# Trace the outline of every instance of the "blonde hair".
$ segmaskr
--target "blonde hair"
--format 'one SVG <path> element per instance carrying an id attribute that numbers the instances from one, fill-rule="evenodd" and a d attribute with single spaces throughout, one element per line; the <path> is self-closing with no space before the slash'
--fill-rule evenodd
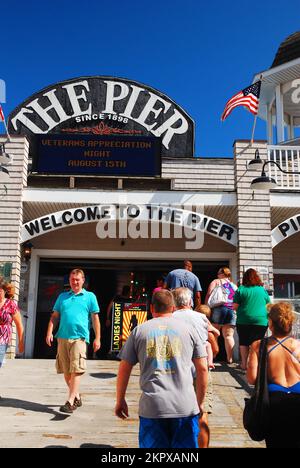
<path id="1" fill-rule="evenodd" d="M 279 302 L 275 304 L 268 304 L 267 307 L 269 319 L 271 319 L 274 330 L 276 334 L 283 335 L 287 335 L 291 332 L 293 324 L 295 320 L 295 315 L 292 308 L 291 304 L 287 302 Z"/>
<path id="2" fill-rule="evenodd" d="M 83 278 L 84 280 L 85 276 L 85 275 L 82 269 L 75 268 L 77 269 L 74 269 L 71 271 L 69 276 L 74 275 L 78 275 L 80 274 Z"/>
<path id="3" fill-rule="evenodd" d="M 210 318 L 211 314 L 211 310 L 209 306 L 204 304 L 201 304 L 196 306 L 195 311 L 203 314 L 208 318 Z"/>
<path id="4" fill-rule="evenodd" d="M 220 273 L 224 274 L 225 277 L 231 280 L 232 276 L 231 278 L 231 272 L 229 268 L 227 267 L 222 267 L 220 268 L 219 268 L 218 272 L 222 272 Z"/>

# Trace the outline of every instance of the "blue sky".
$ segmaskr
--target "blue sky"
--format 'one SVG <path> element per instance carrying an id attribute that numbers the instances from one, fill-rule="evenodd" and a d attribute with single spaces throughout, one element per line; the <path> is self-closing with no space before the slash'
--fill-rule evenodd
<path id="1" fill-rule="evenodd" d="M 220 118 L 226 101 L 234 94 L 250 84 L 255 73 L 269 68 L 279 45 L 287 36 L 300 29 L 300 0 L 286 0 L 283 4 L 269 0 L 257 2 L 215 0 L 210 2 L 199 0 L 154 0 L 150 2 L 143 0 L 88 0 L 84 2 L 79 0 L 23 1 L 17 0 L 1 5 L 1 30 L 2 40 L 0 78 L 6 82 L 6 102 L 3 106 L 6 115 L 29 96 L 49 85 L 65 79 L 89 75 L 101 75 L 128 78 L 153 87 L 170 97 L 192 117 L 196 126 L 195 155 L 203 157 L 232 157 L 232 145 L 235 139 L 251 139 L 253 116 L 242 108 L 235 109 L 225 122 L 221 123 Z M 255 138 L 266 138 L 265 122 L 258 121 Z"/>

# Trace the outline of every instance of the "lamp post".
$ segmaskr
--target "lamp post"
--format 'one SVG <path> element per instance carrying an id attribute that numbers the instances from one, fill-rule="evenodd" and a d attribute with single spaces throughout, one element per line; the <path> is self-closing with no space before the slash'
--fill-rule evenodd
<path id="1" fill-rule="evenodd" d="M 262 167 L 261 176 L 256 178 L 252 180 L 251 184 L 251 188 L 254 190 L 266 190 L 274 188 L 278 185 L 275 179 L 266 175 L 265 168 L 268 164 L 273 164 L 282 172 L 286 174 L 295 174 L 300 175 L 300 171 L 286 171 L 281 168 L 279 164 L 275 161 L 270 160 L 264 162 Z"/>

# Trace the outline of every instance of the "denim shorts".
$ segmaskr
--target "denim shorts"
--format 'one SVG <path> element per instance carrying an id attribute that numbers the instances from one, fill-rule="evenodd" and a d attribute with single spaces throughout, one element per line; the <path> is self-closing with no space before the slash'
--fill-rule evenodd
<path id="1" fill-rule="evenodd" d="M 235 326 L 236 324 L 236 314 L 234 310 L 224 305 L 213 308 L 212 311 L 211 322 L 220 325 L 230 325 Z"/>
<path id="2" fill-rule="evenodd" d="M 0 368 L 2 367 L 4 360 L 5 356 L 8 346 L 7 344 L 0 344 Z"/>
<path id="3" fill-rule="evenodd" d="M 139 448 L 198 448 L 199 420 L 199 414 L 194 416 L 178 418 L 166 418 L 156 419 L 145 418 L 140 416 L 139 441 Z"/>

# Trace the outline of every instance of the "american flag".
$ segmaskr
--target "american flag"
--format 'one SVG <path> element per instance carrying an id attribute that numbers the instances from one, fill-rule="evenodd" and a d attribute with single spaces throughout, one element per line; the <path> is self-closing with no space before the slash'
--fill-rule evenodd
<path id="1" fill-rule="evenodd" d="M 5 119 L 3 111 L 1 104 L 0 105 L 0 121 L 5 122 Z"/>
<path id="2" fill-rule="evenodd" d="M 225 108 L 222 115 L 221 120 L 224 121 L 236 106 L 244 106 L 249 109 L 249 111 L 256 115 L 258 112 L 260 91 L 261 85 L 261 81 L 258 81 L 253 84 L 234 95 L 226 104 Z"/>

